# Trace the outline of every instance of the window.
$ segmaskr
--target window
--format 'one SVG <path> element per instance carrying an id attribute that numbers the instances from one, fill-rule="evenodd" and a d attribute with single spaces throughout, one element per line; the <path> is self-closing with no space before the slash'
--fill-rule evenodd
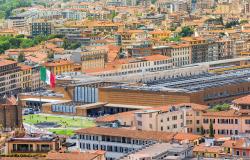
<path id="1" fill-rule="evenodd" d="M 250 119 L 246 119 L 245 122 L 245 124 L 250 124 Z"/>
<path id="2" fill-rule="evenodd" d="M 149 117 L 152 118 L 152 113 L 151 114 L 150 112 Z"/>
<path id="3" fill-rule="evenodd" d="M 163 131 L 163 126 L 161 126 L 161 131 Z"/>
<path id="4" fill-rule="evenodd" d="M 142 126 L 142 122 L 141 121 L 137 121 L 138 126 Z"/>
<path id="5" fill-rule="evenodd" d="M 200 124 L 200 121 L 198 120 L 196 120 L 196 124 Z"/>
<path id="6" fill-rule="evenodd" d="M 236 151 L 236 155 L 240 156 L 238 155 L 240 155 L 240 152 L 238 151 Z"/>
<path id="7" fill-rule="evenodd" d="M 243 156 L 246 156 L 246 152 L 244 150 L 242 153 Z"/>
<path id="8" fill-rule="evenodd" d="M 200 114 L 200 112 L 196 112 L 196 116 L 199 116 Z"/>
<path id="9" fill-rule="evenodd" d="M 238 124 L 238 119 L 235 119 L 235 124 Z"/>
<path id="10" fill-rule="evenodd" d="M 172 120 L 177 120 L 177 116 L 172 116 Z"/>
<path id="11" fill-rule="evenodd" d="M 238 130 L 235 130 L 235 134 L 238 135 Z"/>
<path id="12" fill-rule="evenodd" d="M 149 124 L 149 128 L 152 129 L 152 124 Z"/>
<path id="13" fill-rule="evenodd" d="M 173 128 L 177 128 L 177 124 L 175 124 L 174 123 Z"/>

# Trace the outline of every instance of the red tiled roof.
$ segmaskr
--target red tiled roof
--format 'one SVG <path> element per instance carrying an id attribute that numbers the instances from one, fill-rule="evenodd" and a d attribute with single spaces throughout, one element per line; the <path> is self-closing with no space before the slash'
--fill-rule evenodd
<path id="1" fill-rule="evenodd" d="M 77 152 L 65 153 L 53 152 L 49 152 L 46 158 L 46 160 L 93 160 L 100 156 L 99 154 L 90 153 L 86 152 Z"/>
<path id="2" fill-rule="evenodd" d="M 233 101 L 233 103 L 238 104 L 248 104 L 249 106 L 250 102 L 250 95 L 248 95 L 237 99 Z"/>
<path id="3" fill-rule="evenodd" d="M 148 131 L 131 130 L 127 129 L 115 128 L 111 128 L 95 127 L 91 127 L 93 128 L 80 129 L 76 131 L 75 132 L 75 133 L 80 134 L 85 134 L 100 135 L 115 136 L 119 136 L 138 139 L 145 140 L 155 140 L 164 142 L 168 142 L 173 139 L 175 134 L 174 133 L 166 132 Z"/>
<path id="4" fill-rule="evenodd" d="M 186 133 L 177 133 L 174 137 L 175 140 L 180 141 L 186 141 L 184 140 L 192 141 L 201 139 L 202 137 L 203 136 L 194 134 Z"/>
<path id="5" fill-rule="evenodd" d="M 203 113 L 203 116 L 213 116 L 220 117 L 218 116 L 223 117 L 239 117 L 240 115 L 238 111 L 231 109 L 230 110 L 224 111 L 220 111 L 216 112 L 212 111 L 209 111 L 205 113 Z"/>
<path id="6" fill-rule="evenodd" d="M 48 67 L 53 66 L 57 66 L 64 65 L 73 64 L 73 62 L 68 60 L 56 60 L 58 61 L 48 62 L 44 63 L 44 66 Z"/>
<path id="7" fill-rule="evenodd" d="M 223 152 L 223 147 L 217 146 L 205 146 L 205 144 L 201 144 L 199 145 L 198 145 L 194 147 L 193 152 L 199 152 L 214 153 L 218 153 L 218 154 Z"/>
<path id="8" fill-rule="evenodd" d="M 13 64 L 17 63 L 17 62 L 9 60 L 1 59 L 0 60 L 0 66 L 4 66 Z"/>

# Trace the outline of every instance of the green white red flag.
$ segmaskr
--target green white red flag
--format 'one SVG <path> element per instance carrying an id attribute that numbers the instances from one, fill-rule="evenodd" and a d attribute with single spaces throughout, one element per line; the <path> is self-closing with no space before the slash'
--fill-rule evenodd
<path id="1" fill-rule="evenodd" d="M 50 85 L 51 88 L 54 88 L 55 86 L 55 75 L 47 69 L 45 67 L 41 67 L 40 70 L 40 79 L 46 83 L 46 84 Z"/>

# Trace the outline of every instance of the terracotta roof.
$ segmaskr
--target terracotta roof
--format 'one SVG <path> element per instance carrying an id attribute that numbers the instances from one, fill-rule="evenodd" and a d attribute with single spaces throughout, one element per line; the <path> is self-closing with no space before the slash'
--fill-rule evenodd
<path id="1" fill-rule="evenodd" d="M 98 117 L 95 121 L 98 123 L 100 123 L 107 122 L 105 123 L 109 122 L 113 122 L 126 117 L 131 117 L 132 120 L 134 116 L 134 113 L 137 111 L 127 111 L 129 112 L 124 112 L 111 115 L 104 116 L 102 117 Z"/>
<path id="2" fill-rule="evenodd" d="M 81 129 L 80 129 L 74 132 L 78 134 L 83 134 L 100 135 L 115 136 L 132 138 L 144 140 L 153 140 L 165 142 L 168 142 L 173 139 L 174 135 L 175 135 L 174 133 L 166 132 L 148 131 L 131 130 L 127 129 L 115 128 L 109 128 L 95 127 L 91 127 L 93 128 Z"/>
<path id="3" fill-rule="evenodd" d="M 192 141 L 197 140 L 203 138 L 201 137 L 203 136 L 194 134 L 186 133 L 177 133 L 174 137 L 175 140 L 180 141 L 186 141 L 184 140 Z"/>
<path id="4" fill-rule="evenodd" d="M 45 158 L 43 157 L 1 157 L 0 159 L 3 160 L 45 160 Z"/>
<path id="5" fill-rule="evenodd" d="M 27 70 L 32 69 L 32 67 L 27 65 L 22 64 L 18 64 L 21 68 L 21 70 Z"/>
<path id="6" fill-rule="evenodd" d="M 249 150 L 250 149 L 250 145 L 248 144 L 250 144 L 248 139 L 240 139 L 235 141 L 237 142 L 233 144 L 233 148 L 242 149 L 248 149 Z"/>
<path id="7" fill-rule="evenodd" d="M 48 40 L 48 42 L 63 42 L 63 39 L 57 38 L 52 39 Z"/>
<path id="8" fill-rule="evenodd" d="M 222 153 L 223 151 L 223 147 L 217 146 L 205 146 L 205 144 L 202 144 L 198 145 L 193 148 L 193 152 L 199 152 L 214 153 Z"/>
<path id="9" fill-rule="evenodd" d="M 4 66 L 13 64 L 17 63 L 17 62 L 9 60 L 1 59 L 0 60 L 0 66 Z"/>
<path id="10" fill-rule="evenodd" d="M 236 141 L 234 140 L 227 140 L 229 141 L 225 141 L 222 145 L 224 147 L 228 147 L 229 148 L 233 147 L 233 146 Z"/>
<path id="11" fill-rule="evenodd" d="M 175 105 L 178 106 L 190 106 L 193 110 L 204 111 L 210 108 L 209 107 L 209 106 L 199 104 L 193 103 L 182 103 L 180 104 Z"/>
<path id="12" fill-rule="evenodd" d="M 239 112 L 235 111 L 237 110 L 229 109 L 231 110 L 223 111 L 219 111 L 215 112 L 213 111 L 209 111 L 205 113 L 203 113 L 203 116 L 213 116 L 220 117 L 218 116 L 223 117 L 236 117 L 240 116 Z"/>
<path id="13" fill-rule="evenodd" d="M 237 99 L 233 101 L 233 103 L 238 104 L 248 104 L 249 106 L 250 102 L 250 95 L 248 95 Z"/>
<path id="14" fill-rule="evenodd" d="M 146 61 L 156 61 L 170 59 L 168 56 L 161 55 L 159 54 L 154 54 L 156 55 L 152 55 L 143 57 Z"/>
<path id="15" fill-rule="evenodd" d="M 77 152 L 65 153 L 53 152 L 49 152 L 46 158 L 46 160 L 93 160 L 100 156 L 99 154 L 90 153 L 86 152 Z"/>
<path id="16" fill-rule="evenodd" d="M 44 63 L 44 66 L 49 67 L 53 66 L 57 66 L 64 65 L 73 64 L 73 62 L 68 60 L 55 60 L 57 61 L 49 62 Z"/>

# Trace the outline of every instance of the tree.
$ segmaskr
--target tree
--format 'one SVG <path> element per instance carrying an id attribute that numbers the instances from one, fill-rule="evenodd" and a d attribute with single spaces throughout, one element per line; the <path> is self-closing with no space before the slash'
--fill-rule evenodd
<path id="1" fill-rule="evenodd" d="M 209 131 L 209 137 L 213 138 L 214 136 L 213 122 L 211 121 L 210 120 Z"/>
<path id="2" fill-rule="evenodd" d="M 54 54 L 52 53 L 48 53 L 47 56 L 48 59 L 53 59 L 54 58 Z"/>
<path id="3" fill-rule="evenodd" d="M 248 23 L 248 20 L 240 20 L 240 24 L 244 24 Z"/>
<path id="4" fill-rule="evenodd" d="M 182 31 L 179 33 L 179 36 L 183 37 L 187 37 L 191 36 L 194 32 L 190 27 L 184 26 L 186 27 L 182 27 Z"/>
<path id="5" fill-rule="evenodd" d="M 24 53 L 21 52 L 18 56 L 18 60 L 19 64 L 20 62 L 24 62 L 25 61 L 25 57 Z"/>
<path id="6" fill-rule="evenodd" d="M 205 131 L 202 125 L 201 128 L 201 135 L 204 135 L 205 133 Z"/>
<path id="7" fill-rule="evenodd" d="M 225 26 L 225 28 L 232 28 L 232 27 L 240 24 L 239 21 L 230 21 L 232 22 L 227 22 Z"/>

